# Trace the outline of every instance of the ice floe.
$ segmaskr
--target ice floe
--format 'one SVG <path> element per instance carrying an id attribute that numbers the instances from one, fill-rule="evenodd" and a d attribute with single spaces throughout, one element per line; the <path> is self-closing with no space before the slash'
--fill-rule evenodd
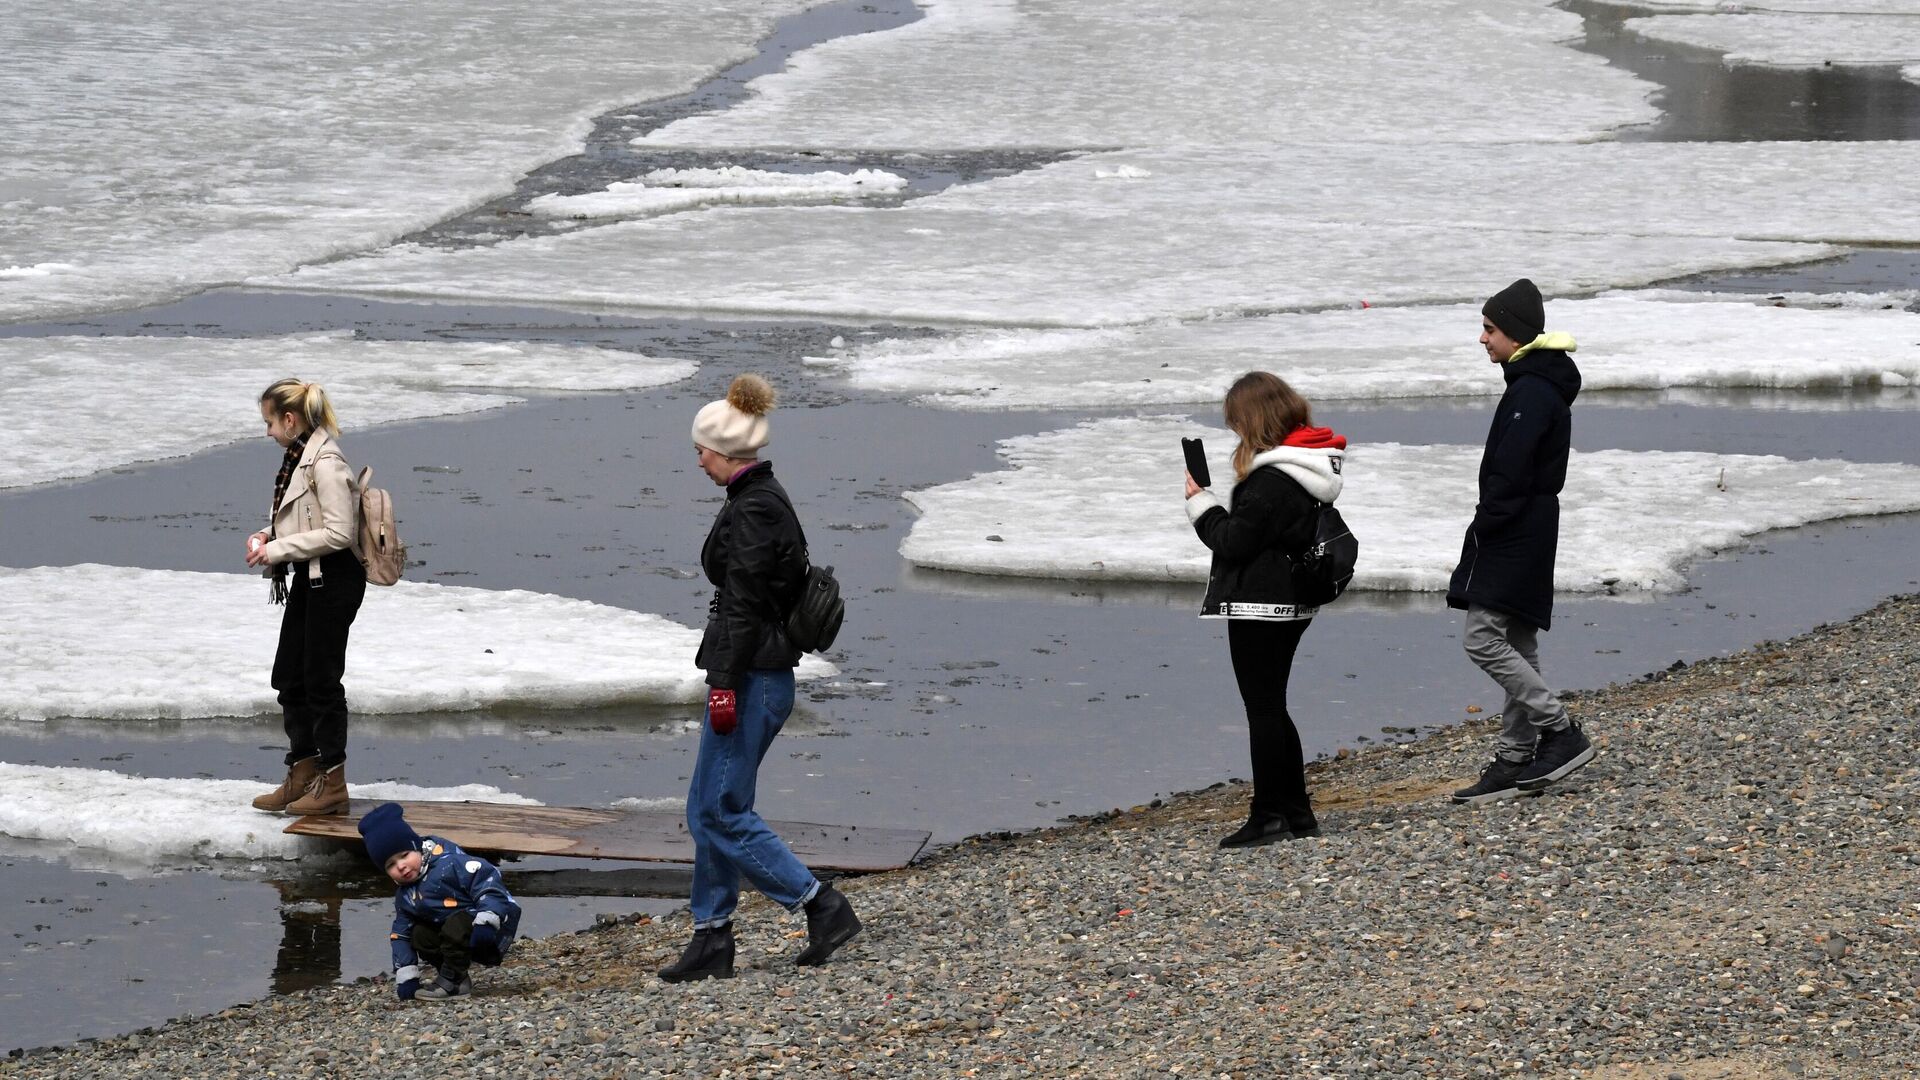
<path id="1" fill-rule="evenodd" d="M 1829 7 L 1771 5 L 1707 14 L 1664 14 L 1627 20 L 1623 28 L 1653 40 L 1681 44 L 1721 52 L 1728 63 L 1803 68 L 1836 65 L 1876 65 L 1909 64 L 1920 59 L 1920 3 L 1885 4 L 1877 12 L 1871 4 L 1848 3 Z"/>
<path id="2" fill-rule="evenodd" d="M 479 411 L 522 400 L 512 392 L 639 389 L 689 378 L 696 364 L 594 347 L 520 343 L 515 344 L 363 341 L 344 333 L 252 339 L 169 337 L 0 337 L 0 416 L 0 488 L 78 477 L 133 462 L 181 456 L 245 438 L 263 437 L 256 400 L 268 384 L 291 375 L 324 384 L 347 429 L 394 421 Z M 167 422 L 144 427 L 139 439 L 128 439 L 122 416 L 100 406 L 101 387 L 125 383 L 129 372 L 138 372 L 141 400 Z"/>
<path id="3" fill-rule="evenodd" d="M 7 6 L 7 62 L 0 66 L 0 132 L 5 132 L 9 165 L 0 185 L 0 249 L 8 262 L 47 271 L 29 278 L 0 276 L 0 322 L 147 303 L 349 250 L 370 248 L 511 189 L 516 178 L 539 164 L 578 151 L 597 113 L 691 89 L 714 72 L 750 56 L 777 17 L 808 7 L 804 0 L 739 0 L 716 6 L 665 0 L 587 0 L 537 5 L 501 0 L 405 5 L 349 0 L 324 5 L 150 0 L 131 19 L 63 0 L 19 0 Z"/>
<path id="4" fill-rule="evenodd" d="M 1277 4 L 1254 0 L 1221 0 L 1176 10 L 1157 0 L 1105 0 L 1097 5 L 1012 3 L 1005 0 L 925 0 L 924 19 L 889 31 L 834 39 L 797 55 L 786 69 L 753 80 L 754 97 L 726 111 L 678 120 L 647 139 L 658 145 L 854 148 L 1095 147 L 1182 143 L 1517 141 L 1592 138 L 1615 126 L 1653 121 L 1652 84 L 1565 45 L 1583 34 L 1581 17 L 1534 0 L 1436 0 L 1417 9 L 1316 0 Z"/>
<path id="5" fill-rule="evenodd" d="M 1635 0 L 1633 6 L 1665 12 L 1741 14 L 1758 12 L 1822 14 L 1836 15 L 1857 14 L 1920 15 L 1920 5 L 1913 0 Z"/>
<path id="6" fill-rule="evenodd" d="M 337 843 L 282 832 L 290 818 L 251 809 L 251 799 L 269 789 L 274 781 L 136 777 L 110 770 L 0 763 L 0 835 L 57 842 L 149 862 L 218 859 L 286 860 L 341 851 Z M 483 784 L 438 787 L 383 782 L 349 785 L 354 798 L 486 802 L 538 806 L 539 802 Z"/>
<path id="7" fill-rule="evenodd" d="M 1920 242 L 1920 200 L 1908 199 L 1904 177 L 1920 171 L 1920 143 L 1555 144 L 1502 147 L 1493 166 L 1483 148 L 1318 146 L 1271 151 L 1156 150 L 1073 159 L 882 209 L 853 206 L 754 208 L 626 222 L 459 252 L 406 246 L 258 282 L 272 287 L 463 299 L 611 305 L 647 309 L 1032 327 L 1083 327 L 1349 306 L 1476 300 L 1523 273 L 1553 296 L 1638 286 L 1682 274 L 1793 262 L 1834 255 L 1833 242 Z M 1123 163 L 1152 174 L 1121 183 L 1095 174 Z"/>
<path id="8" fill-rule="evenodd" d="M 1178 418 L 1104 419 L 1001 443 L 1009 468 L 907 495 L 921 515 L 900 549 L 917 566 L 982 574 L 1075 579 L 1206 580 L 1210 557 L 1186 521 L 1181 501 L 1180 436 L 1201 436 L 1207 441 L 1218 489 L 1225 489 L 1232 436 Z M 1555 588 L 1563 592 L 1595 593 L 1677 589 L 1685 585 L 1685 565 L 1763 532 L 1841 517 L 1920 510 L 1920 467 L 1711 453 L 1607 451 L 1573 454 L 1563 496 Z M 1479 446 L 1412 446 L 1361 444 L 1349 449 L 1340 508 L 1362 543 L 1354 587 L 1373 590 L 1444 591 L 1476 499 Z"/>
<path id="9" fill-rule="evenodd" d="M 1502 383 L 1478 343 L 1479 304 L 1337 310 L 1093 330 L 976 331 L 948 337 L 880 340 L 807 361 L 818 369 L 841 373 L 862 390 L 909 396 L 922 403 L 957 409 L 1110 407 L 1217 402 L 1238 375 L 1255 368 L 1278 372 L 1311 399 L 1389 399 L 1498 394 Z M 1574 334 L 1586 390 L 1870 388 L 1920 386 L 1920 316 L 1898 306 L 1911 298 L 1817 298 L 1828 307 L 1776 306 L 1774 301 L 1701 298 L 1666 292 L 1657 298 L 1623 294 L 1547 303 L 1548 326 Z"/>
<path id="10" fill-rule="evenodd" d="M 13 626 L 33 629 L 0 635 L 0 720 L 38 720 L 61 716 L 140 719 L 276 714 L 279 706 L 268 682 L 282 609 L 267 602 L 267 584 L 256 575 L 163 571 L 89 564 L 63 567 L 0 568 L 0 606 Z M 703 674 L 693 663 L 701 632 L 662 617 L 547 594 L 402 582 L 390 588 L 370 589 L 354 625 L 345 681 L 351 710 L 360 713 L 460 711 L 503 705 L 564 708 L 631 703 L 700 703 L 705 697 Z M 835 673 L 833 666 L 809 655 L 797 673 L 805 680 Z"/>
<path id="11" fill-rule="evenodd" d="M 1408 147 L 1383 161 L 1363 147 L 1311 147 L 1260 158 L 1231 153 L 1159 151 L 1123 155 L 1152 176 L 1123 183 L 1097 178 L 1100 162 L 1122 163 L 1122 154 L 1074 160 L 883 210 L 850 207 L 765 209 L 639 222 L 461 252 L 411 248 L 304 269 L 278 285 L 405 295 L 1029 326 L 1084 326 L 1387 302 L 1466 300 L 1486 294 L 1493 266 L 1506 278 L 1526 271 L 1551 294 L 1635 285 L 1691 271 L 1794 261 L 1833 253 L 1823 241 L 1920 239 L 1920 206 L 1905 198 L 1899 176 L 1920 165 L 1920 145 L 1771 143 L 1505 147 L 1501 169 L 1490 172 L 1482 155 L 1459 147 Z M 1581 176 L 1578 184 L 1539 185 L 1542 174 Z M 1870 200 L 1885 211 L 1863 217 L 1858 208 Z"/>
<path id="12" fill-rule="evenodd" d="M 708 206 L 731 205 L 802 205 L 898 195 L 908 184 L 899 174 L 863 168 L 851 172 L 787 173 L 731 166 L 718 169 L 664 169 L 652 171 L 634 182 L 615 182 L 602 191 L 576 195 L 543 195 L 530 201 L 527 208 L 539 216 L 602 220 L 643 218 Z"/>

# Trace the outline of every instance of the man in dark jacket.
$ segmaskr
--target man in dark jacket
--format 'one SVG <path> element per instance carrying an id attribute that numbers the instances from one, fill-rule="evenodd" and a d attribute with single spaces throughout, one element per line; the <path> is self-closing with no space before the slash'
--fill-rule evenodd
<path id="1" fill-rule="evenodd" d="M 1549 629 L 1559 518 L 1558 495 L 1564 485 L 1570 448 L 1571 407 L 1582 381 L 1570 355 L 1577 346 L 1570 334 L 1544 332 L 1544 305 L 1536 286 L 1523 277 L 1484 304 L 1480 341 L 1492 362 L 1502 367 L 1506 387 L 1492 422 L 1478 475 L 1479 498 L 1447 596 L 1449 607 L 1467 610 L 1462 642 L 1468 654 L 1505 692 L 1503 723 L 1494 758 L 1476 783 L 1453 794 L 1456 803 L 1486 803 L 1541 789 L 1580 768 L 1594 757 L 1593 747 L 1542 677 L 1537 654 L 1537 633 Z"/>

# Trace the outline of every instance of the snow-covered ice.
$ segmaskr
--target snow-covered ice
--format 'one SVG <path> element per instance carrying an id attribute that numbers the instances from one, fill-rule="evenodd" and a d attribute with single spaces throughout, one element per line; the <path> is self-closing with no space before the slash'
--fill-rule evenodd
<path id="1" fill-rule="evenodd" d="M 1845 4 L 1843 10 L 1783 10 L 1775 8 L 1701 14 L 1664 14 L 1626 20 L 1625 29 L 1656 41 L 1676 43 L 1721 52 L 1728 63 L 1815 69 L 1827 65 L 1876 65 L 1909 64 L 1920 59 L 1920 4 L 1907 2 L 1876 13 L 1866 5 Z"/>
<path id="2" fill-rule="evenodd" d="M 1920 4 L 1913 0 L 1635 0 L 1634 6 L 1667 12 L 1738 14 L 1760 12 L 1843 15 L 1852 14 L 1920 15 Z"/>
<path id="3" fill-rule="evenodd" d="M 602 191 L 577 195 L 544 195 L 529 201 L 528 208 L 539 216 L 604 220 L 642 218 L 709 206 L 736 205 L 799 205 L 836 202 L 898 195 L 908 184 L 902 176 L 879 170 L 859 169 L 852 172 L 786 173 L 733 166 L 717 169 L 663 169 L 650 172 L 635 182 L 615 182 Z"/>
<path id="4" fill-rule="evenodd" d="M 1556 296 L 1635 286 L 1691 272 L 1777 264 L 1830 256 L 1844 242 L 1920 243 L 1920 201 L 1909 198 L 1903 177 L 1920 173 L 1920 143 L 1557 144 L 1503 147 L 1493 168 L 1484 148 L 1317 146 L 1270 151 L 1158 150 L 1077 158 L 886 208 L 851 206 L 755 208 L 631 221 L 458 252 L 406 246 L 258 282 L 276 287 L 459 299 L 612 305 L 644 309 L 1035 327 L 1080 327 L 1358 305 L 1475 301 L 1522 273 Z M 1095 173 L 1129 163 L 1152 175 L 1119 183 Z"/>
<path id="5" fill-rule="evenodd" d="M 1276 371 L 1312 400 L 1410 398 L 1497 394 L 1502 384 L 1477 341 L 1481 325 L 1479 304 L 1325 311 L 1092 330 L 977 331 L 938 338 L 880 340 L 807 361 L 818 369 L 841 373 L 862 390 L 909 396 L 924 404 L 960 409 L 1109 407 L 1219 402 L 1233 380 L 1250 368 Z M 1547 326 L 1574 334 L 1586 390 L 1702 388 L 1906 388 L 1920 383 L 1920 316 L 1898 307 L 1911 298 L 1856 297 L 1843 307 L 1773 306 L 1770 302 L 1661 293 L 1658 298 L 1628 294 L 1547 303 Z"/>
<path id="6" fill-rule="evenodd" d="M 132 462 L 170 458 L 246 438 L 263 438 L 257 403 L 261 391 L 278 378 L 295 376 L 324 384 L 347 431 L 379 423 L 484 410 L 521 400 L 511 391 L 581 391 L 638 389 L 683 380 L 696 372 L 695 363 L 594 347 L 523 343 L 513 344 L 361 341 L 346 333 L 259 338 L 109 337 L 0 338 L 0 416 L 0 488 L 79 477 Z M 140 439 L 127 439 L 122 416 L 100 406 L 100 387 L 123 384 L 130 372 L 139 372 L 140 400 L 166 423 L 144 427 Z"/>
<path id="7" fill-rule="evenodd" d="M 907 495 L 921 515 L 900 549 L 917 566 L 984 574 L 1052 578 L 1205 581 L 1210 558 L 1183 515 L 1179 437 L 1204 437 L 1219 491 L 1226 490 L 1232 435 L 1173 417 L 1100 420 L 1001 443 L 1009 468 Z M 1920 467 L 1712 453 L 1604 450 L 1572 456 L 1562 510 L 1555 588 L 1582 593 L 1677 589 L 1685 585 L 1685 565 L 1765 531 L 1841 517 L 1920 510 Z M 1412 446 L 1386 443 L 1350 447 L 1339 506 L 1361 543 L 1355 589 L 1444 591 L 1476 499 L 1479 446 Z"/>
<path id="8" fill-rule="evenodd" d="M 251 809 L 251 799 L 272 787 L 278 776 L 263 781 L 139 777 L 106 770 L 0 763 L 0 835 L 59 842 L 148 862 L 221 859 L 286 860 L 340 851 L 334 842 L 283 833 L 290 818 Z M 355 798 L 391 800 L 469 801 L 540 806 L 536 801 L 480 783 L 438 788 L 382 782 L 349 785 Z"/>
<path id="9" fill-rule="evenodd" d="M 541 163 L 579 151 L 593 116 L 615 107 L 686 91 L 730 63 L 746 59 L 777 17 L 808 7 L 804 0 L 736 0 L 720 6 L 664 0 L 573 0 L 559 5 L 500 0 L 431 0 L 405 4 L 344 0 L 318 5 L 285 0 L 148 0 L 125 12 L 58 0 L 16 0 L 6 8 L 7 60 L 0 68 L 0 128 L 9 158 L 0 186 L 0 263 L 45 273 L 0 276 L 0 322 L 148 303 L 349 250 L 370 248 L 508 190 L 518 176 Z"/>
<path id="10" fill-rule="evenodd" d="M 1058 0 L 924 0 L 924 19 L 890 31 L 840 38 L 802 52 L 786 69 L 752 81 L 753 98 L 725 111 L 676 121 L 647 139 L 657 145 L 720 147 L 806 146 L 844 148 L 1106 147 L 1174 144 L 1255 145 L 1283 142 L 1503 142 L 1592 138 L 1615 126 L 1654 121 L 1658 114 L 1647 99 L 1657 86 L 1564 45 L 1583 33 L 1580 17 L 1536 0 L 1434 0 L 1411 10 L 1399 5 L 1335 0 L 1221 0 L 1171 7 L 1160 0 L 1103 0 L 1098 5 Z"/>
<path id="11" fill-rule="evenodd" d="M 282 609 L 267 602 L 267 583 L 257 575 L 163 571 L 89 564 L 0 570 L 0 607 L 14 626 L 33 626 L 33 632 L 0 634 L 0 719 L 35 720 L 65 716 L 127 720 L 277 714 L 276 696 L 268 683 Z M 530 591 L 497 591 L 404 581 L 389 588 L 371 588 L 355 621 L 345 680 L 350 708 L 357 713 L 458 711 L 500 706 L 567 708 L 632 703 L 700 704 L 707 688 L 693 660 L 701 632 L 659 616 Z M 832 674 L 832 665 L 808 655 L 797 673 L 804 680 Z"/>

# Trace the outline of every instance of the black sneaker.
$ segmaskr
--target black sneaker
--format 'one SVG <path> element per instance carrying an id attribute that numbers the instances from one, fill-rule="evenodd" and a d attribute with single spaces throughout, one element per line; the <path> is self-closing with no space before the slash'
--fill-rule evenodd
<path id="1" fill-rule="evenodd" d="M 1537 747 L 1534 760 L 1516 778 L 1515 783 L 1521 792 L 1538 791 L 1563 778 L 1585 765 L 1595 757 L 1596 751 L 1577 723 L 1570 722 L 1565 729 L 1544 731 Z"/>
<path id="2" fill-rule="evenodd" d="M 1521 792 L 1516 782 L 1523 771 L 1530 767 L 1530 763 L 1515 763 L 1496 757 L 1483 771 L 1478 781 L 1472 785 L 1454 792 L 1451 797 L 1454 803 L 1475 805 L 1495 802 L 1517 797 Z"/>
<path id="3" fill-rule="evenodd" d="M 1284 817 L 1251 816 L 1239 829 L 1220 840 L 1218 846 L 1224 849 L 1256 847 L 1292 839 L 1294 835 Z"/>

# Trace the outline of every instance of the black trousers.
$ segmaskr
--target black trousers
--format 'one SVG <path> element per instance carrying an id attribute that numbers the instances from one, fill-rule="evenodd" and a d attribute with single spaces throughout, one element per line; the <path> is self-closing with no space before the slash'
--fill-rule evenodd
<path id="1" fill-rule="evenodd" d="M 349 632 L 367 587 L 365 569 L 351 550 L 341 550 L 321 558 L 321 586 L 310 586 L 305 561 L 292 568 L 271 682 L 278 693 L 289 743 L 286 765 L 317 754 L 321 768 L 328 769 L 345 761 L 348 714 L 342 679 Z"/>
<path id="2" fill-rule="evenodd" d="M 1247 715 L 1254 790 L 1251 814 L 1263 818 L 1285 818 L 1292 827 L 1317 824 L 1306 788 L 1301 740 L 1287 707 L 1287 689 L 1295 652 L 1310 620 L 1275 622 L 1235 619 L 1227 623 L 1232 664 Z"/>
<path id="3" fill-rule="evenodd" d="M 414 949 L 421 959 L 435 967 L 439 977 L 455 985 L 467 978 L 472 961 L 471 940 L 474 916 L 468 911 L 460 910 L 450 914 L 439 926 L 423 921 L 414 923 L 411 936 Z"/>

